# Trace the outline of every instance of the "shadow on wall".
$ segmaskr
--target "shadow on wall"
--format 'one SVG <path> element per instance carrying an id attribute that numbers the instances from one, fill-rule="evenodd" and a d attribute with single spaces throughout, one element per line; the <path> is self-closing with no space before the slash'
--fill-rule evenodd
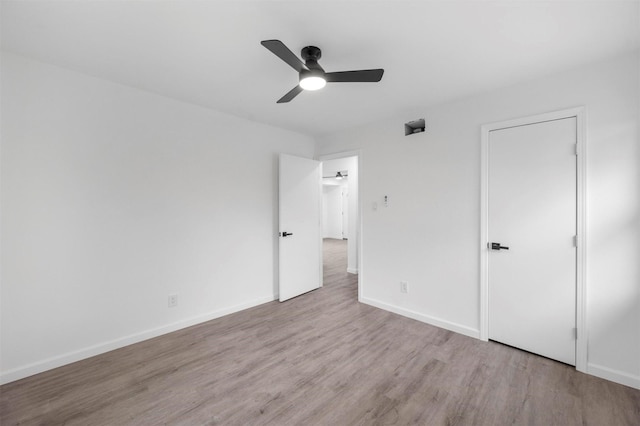
<path id="1" fill-rule="evenodd" d="M 609 351 L 608 358 L 617 357 L 613 364 L 625 371 L 632 371 L 640 378 L 640 360 L 629 359 L 629 354 L 640 354 L 640 264 L 633 254 L 640 252 L 640 172 L 636 166 L 622 167 L 621 160 L 640 165 L 640 148 L 638 144 L 638 123 L 631 122 L 609 127 L 607 133 L 600 136 L 608 149 L 597 152 L 601 167 L 590 170 L 589 194 L 588 239 L 589 248 L 587 262 L 589 280 L 587 292 L 590 342 L 597 342 L 598 347 L 589 349 L 589 364 L 600 365 L 599 348 L 619 346 L 620 339 L 627 340 L 631 350 Z M 620 153 L 634 150 L 635 154 L 625 158 Z M 629 342 L 630 335 L 635 337 Z"/>

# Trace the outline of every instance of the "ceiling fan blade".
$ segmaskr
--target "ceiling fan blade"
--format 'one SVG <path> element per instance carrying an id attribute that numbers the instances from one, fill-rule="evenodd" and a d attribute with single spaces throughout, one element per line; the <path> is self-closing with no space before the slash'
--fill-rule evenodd
<path id="1" fill-rule="evenodd" d="M 279 40 L 266 40 L 261 42 L 262 45 L 288 64 L 298 72 L 300 72 L 304 69 L 306 70 L 307 68 L 301 60 L 289 49 Z"/>
<path id="2" fill-rule="evenodd" d="M 385 69 L 373 69 L 369 70 L 362 70 L 350 71 L 336 72 L 326 73 L 325 76 L 327 82 L 379 82 L 383 75 Z"/>
<path id="3" fill-rule="evenodd" d="M 279 103 L 285 103 L 290 101 L 303 91 L 304 89 L 298 85 L 291 90 L 276 102 Z"/>

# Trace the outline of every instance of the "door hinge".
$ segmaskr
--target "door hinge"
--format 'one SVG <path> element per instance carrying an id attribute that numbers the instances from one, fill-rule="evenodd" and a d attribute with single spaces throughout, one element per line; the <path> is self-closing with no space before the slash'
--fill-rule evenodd
<path id="1" fill-rule="evenodd" d="M 578 144 L 576 144 L 574 145 L 575 149 L 575 155 L 578 156 L 579 154 L 579 148 Z"/>
<path id="2" fill-rule="evenodd" d="M 578 246 L 578 237 L 579 236 L 575 235 L 573 237 L 573 246 L 577 248 Z"/>
<path id="3" fill-rule="evenodd" d="M 577 327 L 572 329 L 573 337 L 576 341 L 578 338 L 578 331 Z"/>

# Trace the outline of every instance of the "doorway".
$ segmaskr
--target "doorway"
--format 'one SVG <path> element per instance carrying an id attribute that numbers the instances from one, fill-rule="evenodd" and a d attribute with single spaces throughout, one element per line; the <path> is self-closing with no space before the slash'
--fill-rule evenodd
<path id="1" fill-rule="evenodd" d="M 338 154 L 337 156 L 321 157 L 323 173 L 323 221 L 322 219 L 324 285 L 331 285 L 338 276 L 354 283 L 358 282 L 359 203 L 358 198 L 358 156 L 353 154 Z"/>
<path id="2" fill-rule="evenodd" d="M 348 240 L 349 201 L 348 172 L 342 171 L 339 178 L 331 176 L 323 176 L 323 216 L 322 220 L 323 226 L 323 239 L 331 239 Z"/>
<path id="3" fill-rule="evenodd" d="M 584 112 L 581 107 L 537 116 L 482 126 L 481 239 L 481 340 L 491 339 L 573 365 L 581 372 L 586 368 L 586 342 L 584 294 L 584 166 Z"/>

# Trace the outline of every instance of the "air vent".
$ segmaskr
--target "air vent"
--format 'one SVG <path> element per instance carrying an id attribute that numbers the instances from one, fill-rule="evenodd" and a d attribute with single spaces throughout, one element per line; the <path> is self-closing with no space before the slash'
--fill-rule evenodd
<path id="1" fill-rule="evenodd" d="M 418 119 L 404 124 L 405 134 L 405 136 L 423 132 L 425 131 L 425 119 Z"/>

